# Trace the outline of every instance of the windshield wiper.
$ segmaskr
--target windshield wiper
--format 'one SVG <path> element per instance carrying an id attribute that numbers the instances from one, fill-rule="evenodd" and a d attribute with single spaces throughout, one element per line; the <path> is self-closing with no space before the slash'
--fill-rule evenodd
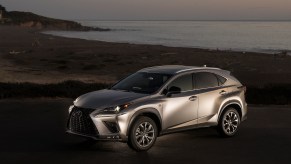
<path id="1" fill-rule="evenodd" d="M 109 90 L 114 90 L 127 92 L 132 92 L 130 90 L 120 89 L 112 88 Z"/>
<path id="2" fill-rule="evenodd" d="M 140 87 L 132 87 L 133 90 L 138 90 L 138 91 L 143 89 Z"/>

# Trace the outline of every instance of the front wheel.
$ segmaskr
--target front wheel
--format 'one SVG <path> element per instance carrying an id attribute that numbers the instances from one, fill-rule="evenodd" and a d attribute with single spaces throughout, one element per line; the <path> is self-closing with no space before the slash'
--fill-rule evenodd
<path id="1" fill-rule="evenodd" d="M 236 109 L 232 108 L 227 108 L 222 114 L 219 121 L 218 127 L 218 131 L 221 136 L 228 137 L 234 136 L 237 133 L 239 125 L 240 125 L 240 116 Z"/>
<path id="2" fill-rule="evenodd" d="M 152 147 L 156 140 L 158 131 L 157 128 L 156 124 L 152 119 L 148 117 L 142 116 L 143 117 L 138 117 L 131 129 L 129 135 L 128 146 L 137 151 L 146 151 Z"/>

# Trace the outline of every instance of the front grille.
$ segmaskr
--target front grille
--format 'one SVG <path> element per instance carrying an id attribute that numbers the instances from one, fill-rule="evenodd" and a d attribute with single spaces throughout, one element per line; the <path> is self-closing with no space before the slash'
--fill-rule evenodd
<path id="1" fill-rule="evenodd" d="M 71 110 L 70 116 L 68 122 L 68 129 L 76 133 L 90 136 L 94 136 L 98 135 L 98 131 L 95 126 L 95 125 L 91 119 L 90 117 L 90 113 L 94 111 L 94 109 L 81 108 L 77 107 L 73 107 L 72 112 Z"/>

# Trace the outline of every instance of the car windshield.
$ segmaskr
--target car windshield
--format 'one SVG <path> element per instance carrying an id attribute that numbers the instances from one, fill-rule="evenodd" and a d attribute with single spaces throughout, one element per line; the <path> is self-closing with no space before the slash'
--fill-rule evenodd
<path id="1" fill-rule="evenodd" d="M 155 92 L 173 75 L 157 73 L 138 72 L 136 73 L 135 73 L 122 80 L 116 84 L 110 89 L 115 90 L 121 90 L 130 92 L 134 92 L 141 93 L 150 94 Z"/>

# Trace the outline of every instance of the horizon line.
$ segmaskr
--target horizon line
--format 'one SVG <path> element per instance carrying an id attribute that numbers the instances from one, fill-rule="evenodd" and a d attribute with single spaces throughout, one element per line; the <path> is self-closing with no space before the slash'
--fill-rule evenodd
<path id="1" fill-rule="evenodd" d="M 197 20 L 199 19 L 195 20 L 187 19 L 183 20 L 171 19 L 139 19 L 72 19 L 70 20 L 81 21 L 240 21 L 245 22 L 249 21 L 249 22 L 253 21 L 270 22 L 286 22 L 291 21 L 291 19 L 247 19 L 237 20 L 233 19 L 233 20 L 215 19 L 203 20 L 205 19 Z"/>

